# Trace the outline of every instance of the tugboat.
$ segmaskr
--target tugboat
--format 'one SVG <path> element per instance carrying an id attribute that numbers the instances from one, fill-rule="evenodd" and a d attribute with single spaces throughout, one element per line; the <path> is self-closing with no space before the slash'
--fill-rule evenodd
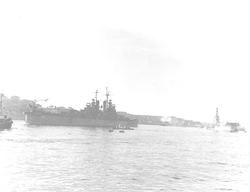
<path id="1" fill-rule="evenodd" d="M 2 94 L 1 92 L 0 99 L 1 99 L 0 102 L 0 130 L 7 129 L 11 128 L 13 122 L 11 118 L 9 117 L 6 116 L 8 115 L 3 114 L 2 107 Z"/>
<path id="2" fill-rule="evenodd" d="M 98 91 L 95 92 L 95 99 L 93 99 L 91 103 L 87 103 L 86 107 L 80 111 L 72 109 L 68 111 L 63 111 L 59 108 L 43 108 L 36 105 L 36 102 L 30 104 L 27 109 L 25 113 L 25 121 L 27 124 L 34 125 L 67 126 L 74 126 L 97 127 L 109 127 L 107 128 L 117 127 L 118 125 L 122 125 L 126 127 L 138 127 L 138 119 L 130 119 L 116 113 L 116 108 L 111 99 L 109 99 L 109 92 L 106 87 L 106 99 L 101 106 L 101 104 L 97 97 Z"/>
<path id="3" fill-rule="evenodd" d="M 224 123 L 220 122 L 218 111 L 218 108 L 216 108 L 216 114 L 214 120 L 214 130 L 217 131 L 224 131 L 233 132 L 244 131 L 244 132 L 246 131 L 244 127 L 240 126 L 240 124 L 239 123 L 231 122 L 226 122 Z"/>

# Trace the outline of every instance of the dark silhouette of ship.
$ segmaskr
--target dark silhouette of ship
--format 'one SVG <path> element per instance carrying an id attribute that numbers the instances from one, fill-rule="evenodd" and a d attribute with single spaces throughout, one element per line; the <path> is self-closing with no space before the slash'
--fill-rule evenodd
<path id="1" fill-rule="evenodd" d="M 2 110 L 3 106 L 2 108 L 2 96 L 3 96 L 1 92 L 0 95 L 0 130 L 4 129 L 8 129 L 11 128 L 13 122 L 11 118 L 12 117 L 6 117 L 8 116 L 4 114 Z"/>
<path id="2" fill-rule="evenodd" d="M 97 98 L 98 91 L 95 92 L 95 99 L 93 99 L 91 103 L 87 103 L 86 107 L 82 110 L 78 111 L 73 109 L 69 111 L 64 111 L 55 107 L 53 112 L 47 108 L 42 108 L 37 106 L 36 102 L 30 103 L 25 114 L 25 123 L 33 125 L 40 125 L 71 126 L 75 126 L 98 127 L 120 127 L 118 126 L 127 127 L 138 127 L 138 119 L 130 119 L 121 115 L 117 114 L 115 106 L 109 98 L 109 92 L 106 87 L 106 99 L 100 106 L 100 102 Z"/>

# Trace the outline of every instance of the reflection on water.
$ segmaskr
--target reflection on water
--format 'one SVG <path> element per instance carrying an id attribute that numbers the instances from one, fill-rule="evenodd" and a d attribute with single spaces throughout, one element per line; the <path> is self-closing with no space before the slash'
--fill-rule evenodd
<path id="1" fill-rule="evenodd" d="M 37 191 L 91 191 L 95 192 L 124 191 L 238 191 L 250 191 L 250 133 L 239 133 L 217 132 L 194 128 L 184 128 L 141 125 L 134 130 L 121 133 L 117 130 L 110 132 L 103 128 L 64 127 L 51 127 L 27 126 L 21 121 L 16 121 L 11 130 L 0 131 L 0 191 L 22 192 Z"/>

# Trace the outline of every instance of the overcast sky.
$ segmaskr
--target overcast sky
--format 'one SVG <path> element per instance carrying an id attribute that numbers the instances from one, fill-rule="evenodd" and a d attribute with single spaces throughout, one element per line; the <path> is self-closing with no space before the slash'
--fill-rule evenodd
<path id="1" fill-rule="evenodd" d="M 216 106 L 219 110 L 222 121 L 234 121 L 248 125 L 250 104 L 249 82 L 250 46 L 250 7 L 248 1 L 181 1 L 177 0 L 169 1 L 128 0 L 124 1 L 85 1 L 81 0 L 67 1 L 60 0 L 26 1 L 0 1 L 0 63 L 1 67 L 0 88 L 8 96 L 17 95 L 24 99 L 42 99 L 49 98 L 48 104 L 64 106 L 69 106 L 79 109 L 94 97 L 94 90 L 100 90 L 99 98 L 104 100 L 105 88 L 108 86 L 118 111 L 124 111 L 135 114 L 173 116 L 202 121 L 213 121 Z"/>

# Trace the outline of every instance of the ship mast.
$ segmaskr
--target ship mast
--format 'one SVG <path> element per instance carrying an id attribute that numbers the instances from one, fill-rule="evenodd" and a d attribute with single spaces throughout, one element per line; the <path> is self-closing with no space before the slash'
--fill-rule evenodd
<path id="1" fill-rule="evenodd" d="M 108 87 L 106 87 L 106 100 L 108 103 L 109 94 Z"/>
<path id="2" fill-rule="evenodd" d="M 98 90 L 96 90 L 95 95 L 95 99 L 97 102 L 97 94 L 99 93 Z"/>
<path id="3" fill-rule="evenodd" d="M 105 112 L 108 108 L 108 104 L 109 94 L 108 87 L 106 87 L 106 95 L 105 93 L 106 97 L 106 101 L 103 101 L 103 111 Z"/>
<path id="4" fill-rule="evenodd" d="M 0 115 L 2 115 L 2 93 L 0 93 L 0 100 L 1 98 L 0 103 Z"/>
<path id="5" fill-rule="evenodd" d="M 220 121 L 219 119 L 218 108 L 216 108 L 216 113 L 214 121 L 215 121 L 215 125 L 219 125 Z"/>

